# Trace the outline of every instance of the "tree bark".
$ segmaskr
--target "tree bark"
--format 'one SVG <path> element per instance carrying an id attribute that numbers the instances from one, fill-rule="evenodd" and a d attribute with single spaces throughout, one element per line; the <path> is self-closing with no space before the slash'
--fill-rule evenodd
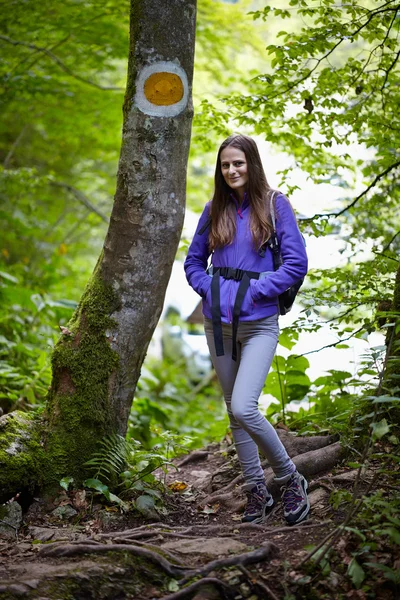
<path id="1" fill-rule="evenodd" d="M 53 479 L 63 474 L 80 479 L 84 473 L 82 466 L 92 453 L 99 439 L 113 431 L 125 436 L 129 413 L 140 371 L 151 338 L 161 313 L 166 289 L 182 229 L 185 206 L 186 172 L 193 112 L 191 98 L 194 53 L 196 0 L 131 0 L 130 42 L 127 86 L 123 110 L 123 130 L 115 199 L 103 251 L 66 334 L 55 347 L 52 358 L 53 378 L 46 411 L 47 433 L 44 446 L 51 457 L 54 472 L 47 475 Z"/>
<path id="2" fill-rule="evenodd" d="M 389 310 L 388 321 L 393 324 L 388 328 L 386 338 L 387 352 L 385 362 L 385 369 L 380 387 L 379 392 L 394 396 L 398 395 L 398 391 L 400 372 L 400 262 L 396 275 L 392 305 Z M 399 415 L 399 410 L 396 406 L 396 410 L 392 410 L 391 420 L 397 423 Z"/>

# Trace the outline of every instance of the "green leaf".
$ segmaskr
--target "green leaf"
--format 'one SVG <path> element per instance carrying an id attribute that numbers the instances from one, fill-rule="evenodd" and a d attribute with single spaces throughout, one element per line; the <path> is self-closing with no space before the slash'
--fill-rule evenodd
<path id="1" fill-rule="evenodd" d="M 89 478 L 91 479 L 88 479 L 83 482 L 84 486 L 99 492 L 103 494 L 107 497 L 109 496 L 109 490 L 108 486 L 104 484 L 99 480 L 94 478 Z"/>
<path id="2" fill-rule="evenodd" d="M 383 395 L 384 396 L 375 397 L 371 397 L 369 398 L 374 398 L 372 404 L 385 403 L 389 403 L 400 402 L 400 398 L 398 397 Z"/>
<path id="3" fill-rule="evenodd" d="M 144 511 L 145 512 L 149 510 L 154 508 L 155 504 L 154 498 L 152 496 L 148 495 L 141 495 L 136 499 L 135 504 L 136 508 L 140 511 Z"/>
<path id="4" fill-rule="evenodd" d="M 290 328 L 284 328 L 281 332 L 279 336 L 279 344 L 289 350 L 291 350 L 296 343 L 297 343 L 299 335 L 299 332 Z"/>
<path id="5" fill-rule="evenodd" d="M 18 284 L 19 282 L 17 278 L 5 272 L 1 271 L 0 272 L 0 277 L 9 281 L 12 283 Z"/>
<path id="6" fill-rule="evenodd" d="M 361 585 L 365 578 L 365 573 L 362 567 L 358 563 L 354 557 L 348 565 L 347 573 L 352 581 L 354 586 L 358 589 Z"/>
<path id="7" fill-rule="evenodd" d="M 385 418 L 380 421 L 376 423 L 372 423 L 372 435 L 374 439 L 380 439 L 390 431 L 390 426 Z"/>
<path id="8" fill-rule="evenodd" d="M 65 477 L 61 479 L 59 483 L 61 487 L 67 491 L 68 491 L 70 484 L 74 482 L 74 478 L 72 477 Z"/>
<path id="9" fill-rule="evenodd" d="M 167 587 L 168 591 L 172 592 L 176 592 L 179 591 L 179 586 L 178 581 L 174 579 L 169 579 Z"/>

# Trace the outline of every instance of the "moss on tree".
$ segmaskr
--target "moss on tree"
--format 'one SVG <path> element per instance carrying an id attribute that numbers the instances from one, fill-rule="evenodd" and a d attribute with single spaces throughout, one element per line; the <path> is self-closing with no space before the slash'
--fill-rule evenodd
<path id="1" fill-rule="evenodd" d="M 97 268 L 84 293 L 80 303 L 68 327 L 69 333 L 65 334 L 55 346 L 52 357 L 53 379 L 46 410 L 47 431 L 45 437 L 45 446 L 50 460 L 45 483 L 52 483 L 64 475 L 71 475 L 79 482 L 85 475 L 83 464 L 93 453 L 99 440 L 106 434 L 116 430 L 109 398 L 109 381 L 118 366 L 118 354 L 110 346 L 115 325 L 110 316 L 117 306 L 117 300 L 111 286 L 104 283 Z"/>

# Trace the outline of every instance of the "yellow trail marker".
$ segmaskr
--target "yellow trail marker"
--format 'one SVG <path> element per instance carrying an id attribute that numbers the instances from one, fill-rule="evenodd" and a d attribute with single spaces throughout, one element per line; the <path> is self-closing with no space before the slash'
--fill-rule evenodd
<path id="1" fill-rule="evenodd" d="M 178 115 L 186 108 L 189 97 L 189 88 L 187 76 L 183 68 L 177 62 L 169 61 L 158 61 L 144 66 L 138 74 L 136 81 L 136 89 L 134 101 L 137 107 L 144 113 L 152 116 L 167 117 L 173 117 Z"/>
<path id="2" fill-rule="evenodd" d="M 176 74 L 168 72 L 158 72 L 152 74 L 146 81 L 144 85 L 144 94 L 148 101 L 159 106 L 166 106 L 174 104 L 178 102 L 183 98 L 184 90 L 183 84 L 181 78 Z"/>

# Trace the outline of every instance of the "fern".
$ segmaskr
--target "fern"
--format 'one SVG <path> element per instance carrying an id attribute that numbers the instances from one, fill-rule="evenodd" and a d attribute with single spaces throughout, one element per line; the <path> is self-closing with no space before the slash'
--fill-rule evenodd
<path id="1" fill-rule="evenodd" d="M 119 476 L 126 464 L 128 452 L 130 448 L 129 443 L 121 436 L 117 434 L 112 434 L 102 439 L 99 444 L 99 450 L 93 455 L 91 459 L 83 464 L 93 472 L 93 477 L 102 481 L 109 481 Z"/>

